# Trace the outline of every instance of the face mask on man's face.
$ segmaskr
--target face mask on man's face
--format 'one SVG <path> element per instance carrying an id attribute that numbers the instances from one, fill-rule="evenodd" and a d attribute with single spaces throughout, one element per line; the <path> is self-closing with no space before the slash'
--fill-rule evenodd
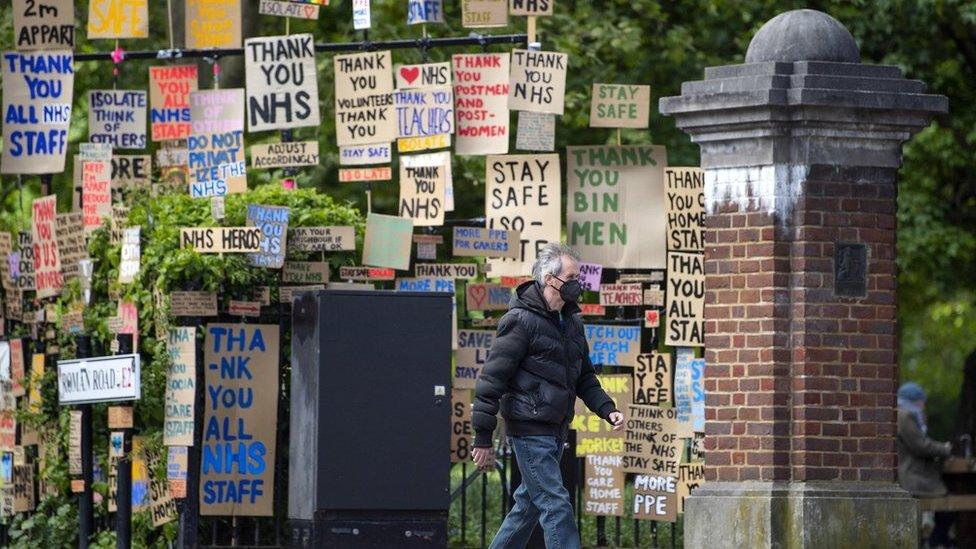
<path id="1" fill-rule="evenodd" d="M 558 290 L 563 301 L 569 303 L 575 303 L 579 298 L 582 292 L 582 288 L 580 282 L 575 279 L 563 280 L 553 274 L 553 278 L 563 283 L 562 285 Z"/>

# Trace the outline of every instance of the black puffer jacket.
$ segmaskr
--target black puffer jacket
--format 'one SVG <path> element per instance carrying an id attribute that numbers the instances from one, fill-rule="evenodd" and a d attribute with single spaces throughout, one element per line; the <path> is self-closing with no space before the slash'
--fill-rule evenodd
<path id="1" fill-rule="evenodd" d="M 496 414 L 499 410 L 506 421 L 506 434 L 517 436 L 536 435 L 550 435 L 563 438 L 573 417 L 575 400 L 578 395 L 592 411 L 605 419 L 616 409 L 613 401 L 601 387 L 589 358 L 589 351 L 577 305 L 570 303 L 563 307 L 562 313 L 565 323 L 565 331 L 561 325 L 559 312 L 549 310 L 538 283 L 531 281 L 520 284 L 512 298 L 509 311 L 500 319 L 497 334 L 492 343 L 486 363 L 477 381 L 472 423 L 475 433 L 474 447 L 491 447 L 493 432 L 497 423 Z"/>

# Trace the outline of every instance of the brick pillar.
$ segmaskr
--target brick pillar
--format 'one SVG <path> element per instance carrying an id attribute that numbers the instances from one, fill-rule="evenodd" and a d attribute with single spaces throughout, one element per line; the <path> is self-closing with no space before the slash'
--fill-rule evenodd
<path id="1" fill-rule="evenodd" d="M 661 108 L 701 146 L 706 198 L 706 483 L 686 502 L 686 547 L 765 547 L 914 546 L 916 538 L 915 502 L 895 484 L 896 296 L 895 236 L 896 178 L 903 143 L 935 113 L 947 111 L 946 97 L 924 94 L 924 83 L 905 79 L 897 67 L 860 64 L 857 45 L 843 25 L 819 11 L 799 10 L 782 14 L 763 25 L 752 40 L 743 65 L 706 68 L 704 81 L 684 83 L 681 96 L 661 99 Z"/>

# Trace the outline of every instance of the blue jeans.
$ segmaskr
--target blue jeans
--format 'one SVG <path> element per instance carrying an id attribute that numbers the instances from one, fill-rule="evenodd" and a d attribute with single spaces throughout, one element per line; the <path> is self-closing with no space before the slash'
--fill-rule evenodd
<path id="1" fill-rule="evenodd" d="M 513 494 L 514 505 L 504 520 L 491 545 L 491 549 L 525 548 L 536 523 L 541 523 L 547 549 L 579 549 L 580 538 L 569 494 L 563 485 L 560 468 L 560 459 L 562 452 L 562 442 L 551 436 L 512 436 L 507 438 L 516 455 L 522 476 L 522 483 Z"/>

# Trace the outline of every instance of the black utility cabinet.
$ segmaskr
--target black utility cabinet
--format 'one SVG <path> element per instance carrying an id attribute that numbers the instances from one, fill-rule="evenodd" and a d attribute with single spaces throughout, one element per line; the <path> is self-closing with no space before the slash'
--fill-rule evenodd
<path id="1" fill-rule="evenodd" d="M 291 539 L 293 547 L 445 547 L 450 482 L 450 378 L 453 294 L 370 291 L 321 290 L 299 294 L 293 306 L 292 337 L 290 442 L 288 499 Z"/>

